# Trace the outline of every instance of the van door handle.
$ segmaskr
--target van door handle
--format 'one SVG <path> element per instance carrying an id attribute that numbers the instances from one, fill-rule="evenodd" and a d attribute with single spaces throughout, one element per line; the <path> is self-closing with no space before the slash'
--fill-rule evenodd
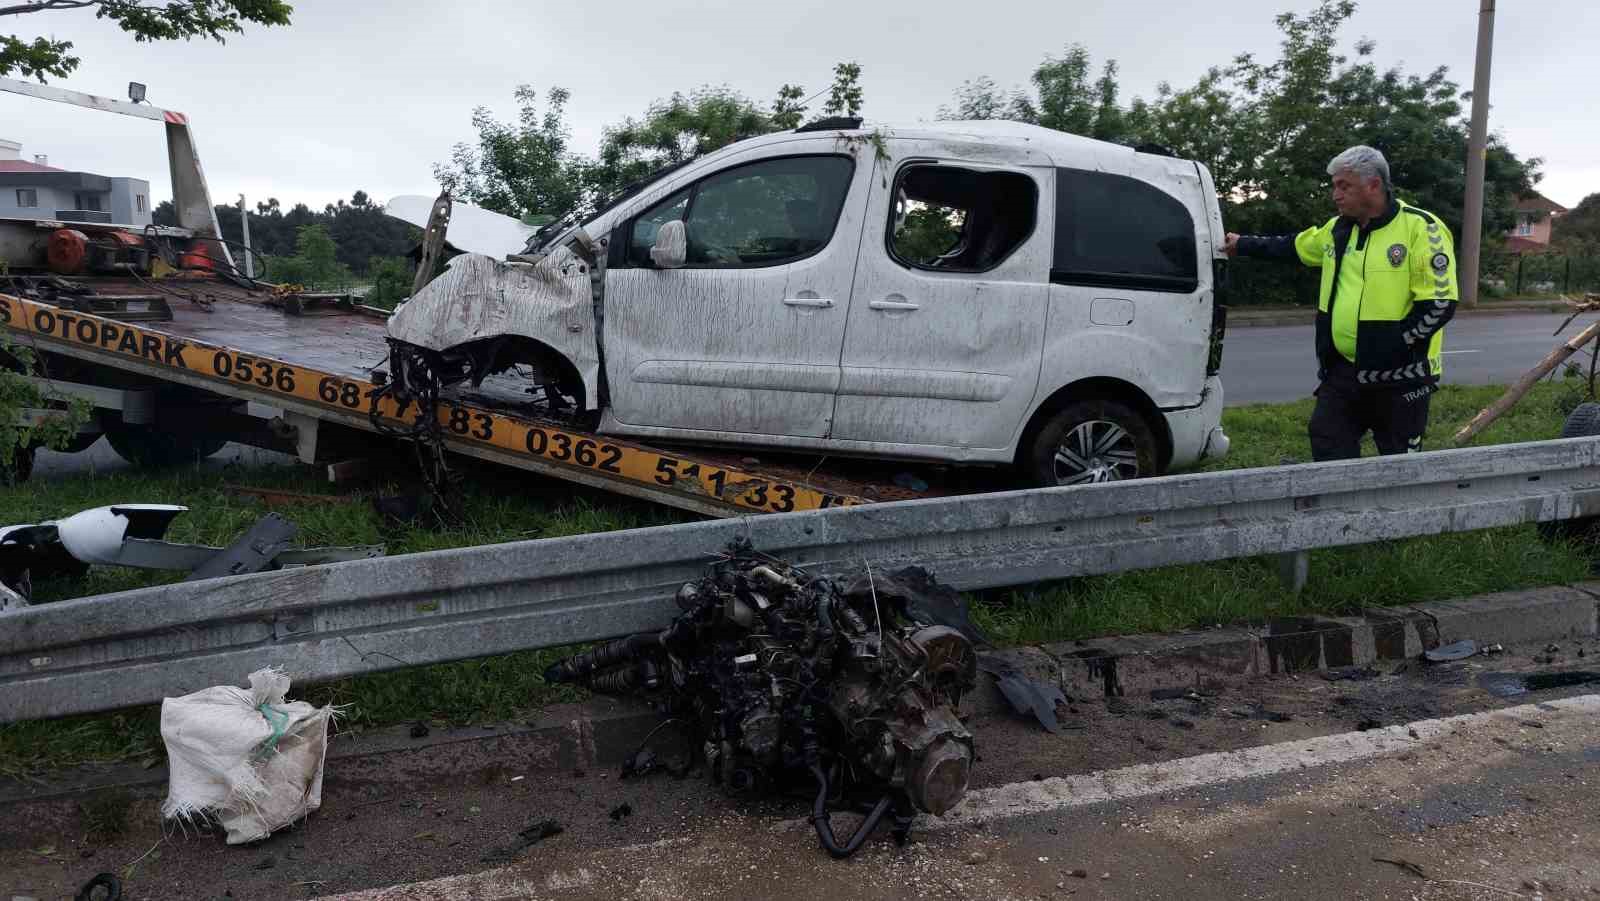
<path id="1" fill-rule="evenodd" d="M 883 300 L 877 300 L 869 302 L 869 308 L 873 310 L 894 311 L 912 311 L 920 309 L 920 305 L 915 303 Z"/>
<path id="2" fill-rule="evenodd" d="M 792 298 L 786 298 L 782 301 L 785 305 L 793 307 L 830 308 L 834 305 L 833 299 L 808 297 L 794 297 Z"/>

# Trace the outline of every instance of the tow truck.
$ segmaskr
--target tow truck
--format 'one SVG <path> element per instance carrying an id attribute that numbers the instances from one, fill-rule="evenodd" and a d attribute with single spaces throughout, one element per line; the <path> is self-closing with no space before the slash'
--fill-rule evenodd
<path id="1" fill-rule="evenodd" d="M 496 359 L 491 349 L 508 335 L 450 329 L 469 318 L 457 296 L 426 304 L 420 291 L 396 316 L 347 297 L 296 294 L 244 274 L 219 229 L 188 119 L 181 112 L 1 78 L 1 91 L 164 123 L 178 226 L 137 229 L 110 223 L 0 219 L 0 257 L 9 260 L 9 274 L 0 279 L 0 325 L 12 342 L 33 348 L 43 365 L 31 376 L 51 399 L 84 398 L 96 409 L 74 449 L 104 435 L 121 457 L 159 465 L 207 456 L 229 441 L 292 452 L 308 464 L 346 460 L 398 435 L 446 451 L 712 516 L 828 508 L 989 487 L 995 480 L 958 469 L 934 485 L 907 473 L 906 461 L 999 462 L 998 454 L 876 453 L 870 442 L 830 449 L 826 441 L 738 441 L 709 429 L 629 428 L 612 407 L 600 360 Z M 1221 226 L 1204 168 L 1186 163 L 1198 213 L 1173 258 L 1190 260 L 1188 276 L 1123 285 L 1115 275 L 1088 273 L 1079 279 L 1106 295 L 1154 289 L 1178 338 L 1156 351 L 1167 361 L 1188 362 L 1193 374 L 1154 373 L 1150 392 L 1124 398 L 1104 394 L 1114 379 L 1097 379 L 1096 409 L 1134 410 L 1143 419 L 1142 445 L 1084 447 L 1084 480 L 1148 474 L 1225 452 L 1217 382 L 1222 321 L 1206 260 Z M 643 248 L 599 247 L 573 222 L 544 237 L 542 253 L 490 263 L 463 253 L 450 270 L 545 278 L 554 254 L 564 276 L 593 282 L 608 261 L 622 268 L 633 249 L 673 270 L 696 251 L 681 222 L 655 223 Z M 1124 365 L 1131 354 L 1116 348 L 1139 311 L 1148 323 L 1163 321 L 1135 300 L 1110 296 L 1084 307 L 1105 334 L 1085 334 Z M 974 385 L 937 383 L 934 395 L 955 401 L 1006 390 L 1012 375 L 983 375 Z M 739 379 L 813 374 L 781 364 L 742 368 Z M 810 291 L 785 306 L 806 317 L 835 303 Z M 1061 405 L 1046 399 L 1032 418 L 1035 432 Z M 682 364 L 656 365 L 656 383 L 670 382 Z M 671 400 L 671 384 L 654 396 L 632 396 L 638 404 Z M 1028 377 L 1029 361 L 994 359 Z M 880 160 L 867 160 L 865 184 L 878 177 Z M 839 139 L 858 152 L 878 139 Z M 598 345 L 600 321 L 569 325 L 590 328 Z M 1129 347 L 1159 343 L 1144 333 Z M 1150 168 L 1180 175 L 1184 164 Z M 906 303 L 888 312 L 897 317 L 916 305 Z M 1044 285 L 1029 303 L 1046 303 Z M 1019 403 L 1037 391 L 1029 381 Z M 456 338 L 473 353 L 457 354 Z"/>

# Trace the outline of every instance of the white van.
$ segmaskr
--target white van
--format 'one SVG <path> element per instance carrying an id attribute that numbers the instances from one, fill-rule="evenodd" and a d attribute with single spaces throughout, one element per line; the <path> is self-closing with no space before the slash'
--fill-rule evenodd
<path id="1" fill-rule="evenodd" d="M 1152 475 L 1225 454 L 1229 441 L 1220 426 L 1222 318 L 1213 280 L 1223 234 L 1212 178 L 1198 163 L 1011 122 L 942 122 L 871 129 L 848 120 L 745 140 L 658 175 L 583 223 L 545 229 L 507 263 L 467 253 L 390 318 L 390 338 L 440 356 L 435 370 L 478 381 L 491 373 L 532 368 L 551 405 L 591 419 L 601 433 L 684 443 L 1015 466 L 1034 484 L 1073 484 Z"/>

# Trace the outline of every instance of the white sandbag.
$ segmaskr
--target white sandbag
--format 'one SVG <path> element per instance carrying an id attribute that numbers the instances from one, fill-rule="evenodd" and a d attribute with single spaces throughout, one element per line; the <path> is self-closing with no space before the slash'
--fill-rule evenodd
<path id="1" fill-rule="evenodd" d="M 263 669 L 249 675 L 250 689 L 218 685 L 182 697 L 163 700 L 160 726 L 169 761 L 169 793 L 162 810 L 165 817 L 187 818 L 205 811 L 215 813 L 227 832 L 229 845 L 255 841 L 319 808 L 329 719 L 335 711 L 302 702 L 286 702 L 290 679 L 278 670 Z"/>

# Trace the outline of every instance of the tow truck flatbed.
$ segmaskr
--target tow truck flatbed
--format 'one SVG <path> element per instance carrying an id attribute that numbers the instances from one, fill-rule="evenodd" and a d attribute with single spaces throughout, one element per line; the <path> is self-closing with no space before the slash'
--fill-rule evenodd
<path id="1" fill-rule="evenodd" d="M 173 318 L 159 322 L 130 322 L 0 292 L 0 323 L 17 343 L 118 371 L 279 409 L 301 435 L 302 459 L 313 457 L 317 424 L 328 422 L 376 433 L 370 414 L 374 370 L 387 361 L 384 318 L 351 305 L 326 307 L 292 315 L 271 291 L 246 288 L 217 276 L 196 277 L 192 272 L 181 278 L 73 277 L 98 298 L 163 294 Z M 526 382 L 505 375 L 488 378 L 480 388 L 447 391 L 436 410 L 448 450 L 547 476 L 715 516 L 813 509 L 936 495 L 938 490 L 912 491 L 893 484 L 894 464 L 864 464 L 854 467 L 861 475 L 819 472 L 824 457 L 756 461 L 744 452 L 654 447 L 599 435 L 548 413 L 525 392 Z M 417 416 L 384 397 L 379 400 L 378 416 L 398 426 Z"/>

